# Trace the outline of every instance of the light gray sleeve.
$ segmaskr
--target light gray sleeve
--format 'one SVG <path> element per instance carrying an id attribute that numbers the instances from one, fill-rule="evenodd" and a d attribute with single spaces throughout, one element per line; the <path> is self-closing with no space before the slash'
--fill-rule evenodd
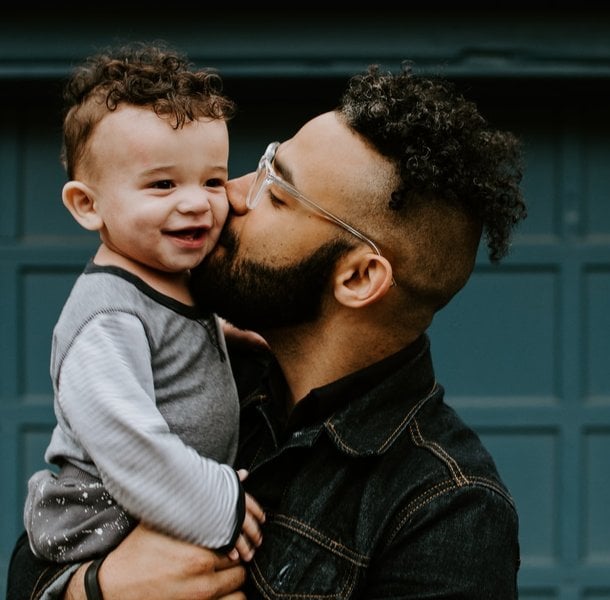
<path id="1" fill-rule="evenodd" d="M 63 419 L 95 465 L 106 488 L 129 513 L 153 527 L 176 537 L 211 548 L 219 548 L 229 543 L 237 526 L 237 506 L 240 490 L 237 476 L 233 468 L 201 456 L 170 431 L 156 405 L 150 356 L 145 330 L 139 319 L 129 313 L 116 312 L 98 316 L 86 325 L 64 358 L 59 375 L 58 405 Z"/>

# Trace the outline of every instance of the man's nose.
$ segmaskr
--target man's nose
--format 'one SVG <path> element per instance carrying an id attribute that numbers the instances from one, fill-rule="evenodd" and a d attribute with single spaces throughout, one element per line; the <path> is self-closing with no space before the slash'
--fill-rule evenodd
<path id="1" fill-rule="evenodd" d="M 233 214 L 242 215 L 249 211 L 246 205 L 247 195 L 256 173 L 252 172 L 241 177 L 229 180 L 226 184 L 226 189 L 227 197 Z"/>

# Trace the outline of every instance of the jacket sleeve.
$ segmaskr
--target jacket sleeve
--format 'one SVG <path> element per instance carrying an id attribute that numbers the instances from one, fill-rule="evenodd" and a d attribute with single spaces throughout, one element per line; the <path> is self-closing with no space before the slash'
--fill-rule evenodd
<path id="1" fill-rule="evenodd" d="M 517 575 L 520 563 L 518 537 L 518 517 L 513 505 L 505 496 L 483 485 L 469 485 L 456 489 L 448 495 L 442 495 L 417 510 L 410 506 L 396 523 L 395 532 L 382 552 L 374 558 L 368 573 L 366 588 L 361 597 L 371 600 L 385 598 L 417 599 L 428 598 L 483 600 L 491 598 L 498 600 L 513 600 L 517 598 Z"/>

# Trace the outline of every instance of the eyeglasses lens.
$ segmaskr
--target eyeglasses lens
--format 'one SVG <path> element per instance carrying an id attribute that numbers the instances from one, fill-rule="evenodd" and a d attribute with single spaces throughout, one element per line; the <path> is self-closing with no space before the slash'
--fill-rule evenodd
<path id="1" fill-rule="evenodd" d="M 266 171 L 264 158 L 259 164 L 254 181 L 252 183 L 247 195 L 246 204 L 249 209 L 252 209 L 256 207 L 260 201 L 262 194 L 263 185 L 266 177 Z"/>

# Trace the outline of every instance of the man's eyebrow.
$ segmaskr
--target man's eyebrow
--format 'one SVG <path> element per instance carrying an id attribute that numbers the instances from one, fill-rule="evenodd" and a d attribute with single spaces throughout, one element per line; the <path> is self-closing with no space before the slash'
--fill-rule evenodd
<path id="1" fill-rule="evenodd" d="M 277 174 L 286 182 L 294 186 L 294 180 L 291 169 L 282 163 L 280 159 L 278 162 L 277 151 L 273 163 L 273 167 Z"/>

